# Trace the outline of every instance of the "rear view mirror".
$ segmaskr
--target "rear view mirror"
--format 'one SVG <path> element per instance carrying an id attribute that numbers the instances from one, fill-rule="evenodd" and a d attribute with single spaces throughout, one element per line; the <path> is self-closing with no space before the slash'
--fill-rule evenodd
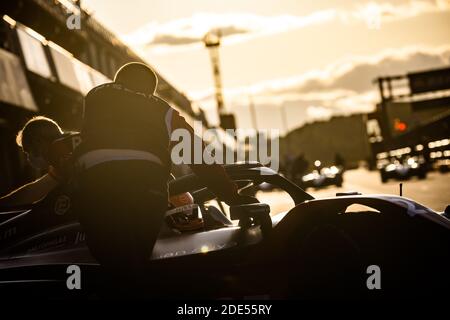
<path id="1" fill-rule="evenodd" d="M 262 231 L 264 236 L 272 229 L 272 221 L 270 215 L 270 206 L 266 204 L 262 203 L 256 203 L 252 204 L 248 204 L 232 206 L 230 208 L 230 215 L 232 220 L 239 220 L 239 225 L 242 227 L 247 228 L 254 225 L 260 225 Z"/>

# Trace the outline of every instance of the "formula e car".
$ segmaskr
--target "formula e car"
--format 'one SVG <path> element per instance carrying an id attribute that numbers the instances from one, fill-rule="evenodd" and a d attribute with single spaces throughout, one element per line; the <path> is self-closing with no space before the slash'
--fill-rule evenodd
<path id="1" fill-rule="evenodd" d="M 305 190 L 309 188 L 313 188 L 317 189 L 332 185 L 339 187 L 341 187 L 343 183 L 343 172 L 342 168 L 335 166 L 331 166 L 329 167 L 324 167 L 315 169 L 311 172 L 301 177 L 301 179 L 297 179 L 296 183 Z"/>
<path id="2" fill-rule="evenodd" d="M 427 166 L 423 157 L 419 156 L 411 156 L 413 157 L 408 157 L 400 161 L 398 159 L 394 159 L 389 162 L 385 164 L 381 164 L 379 167 L 381 179 L 383 183 L 387 182 L 389 179 L 406 180 L 414 176 L 418 177 L 420 179 L 425 179 L 427 174 Z"/>
<path id="3" fill-rule="evenodd" d="M 436 296 L 449 293 L 450 281 L 448 274 L 450 263 L 450 222 L 446 217 L 407 198 L 389 195 L 342 194 L 338 198 L 314 199 L 295 184 L 268 168 L 256 163 L 225 165 L 226 170 L 242 192 L 253 185 L 270 182 L 289 195 L 293 203 L 289 210 L 274 214 L 265 202 L 228 207 L 207 188 L 198 177 L 192 174 L 170 181 L 169 190 L 172 195 L 190 192 L 203 221 L 200 228 L 189 230 L 177 230 L 168 224 L 163 227 L 148 263 L 148 272 L 142 282 L 150 285 L 140 293 L 145 297 L 170 298 L 300 298 L 345 297 L 366 298 Z M 52 298 L 101 298 L 105 283 L 101 281 L 102 269 L 91 255 L 85 241 L 86 237 L 71 209 L 70 194 L 62 188 L 30 208 L 10 210 L 1 214 L 0 231 L 0 295 L 34 296 Z M 67 285 L 68 269 L 73 264 L 81 269 L 81 289 L 70 290 Z M 371 271 L 375 265 L 381 273 L 381 289 L 369 286 Z M 189 215 L 198 217 L 190 206 Z M 178 210 L 176 220 L 180 218 Z"/>

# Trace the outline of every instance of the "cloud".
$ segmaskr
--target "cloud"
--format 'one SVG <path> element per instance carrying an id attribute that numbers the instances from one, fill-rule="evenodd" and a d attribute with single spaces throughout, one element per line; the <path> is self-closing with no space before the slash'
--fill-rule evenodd
<path id="1" fill-rule="evenodd" d="M 295 90 L 299 92 L 306 92 L 327 90 L 334 89 L 351 90 L 357 92 L 363 92 L 369 90 L 373 87 L 372 82 L 375 78 L 381 76 L 403 74 L 408 72 L 417 71 L 440 67 L 450 63 L 450 46 L 443 46 L 443 47 L 432 49 L 412 47 L 401 49 L 389 49 L 384 51 L 377 55 L 369 57 L 349 57 L 344 60 L 339 61 L 322 70 L 316 70 L 302 76 L 284 81 L 287 85 L 283 85 L 283 81 L 279 81 L 272 91 L 276 92 L 289 91 Z"/>
<path id="2" fill-rule="evenodd" d="M 377 89 L 373 82 L 376 77 L 391 75 L 401 75 L 409 72 L 426 70 L 450 65 L 450 45 L 436 48 L 427 48 L 411 47 L 393 50 L 386 50 L 372 56 L 353 56 L 332 64 L 325 68 L 311 71 L 295 77 L 280 79 L 258 83 L 248 87 L 228 88 L 224 90 L 225 100 L 230 111 L 238 111 L 249 105 L 249 95 L 251 95 L 255 104 L 270 106 L 277 108 L 288 105 L 295 109 L 297 120 L 296 126 L 300 125 L 302 122 L 327 119 L 333 115 L 341 115 L 372 111 L 379 98 Z M 211 88 L 204 91 L 190 94 L 191 98 L 198 101 L 200 105 L 207 105 L 209 110 L 214 110 L 214 92 Z M 300 108 L 307 112 L 299 112 Z"/>
<path id="3" fill-rule="evenodd" d="M 419 47 L 408 47 L 400 49 L 388 49 L 371 56 L 349 56 L 334 63 L 322 69 L 311 70 L 303 74 L 289 78 L 275 79 L 254 84 L 248 87 L 228 88 L 224 90 L 226 96 L 230 97 L 244 95 L 262 95 L 274 97 L 284 95 L 288 98 L 293 95 L 300 95 L 305 98 L 313 99 L 320 95 L 328 99 L 336 98 L 341 95 L 347 95 L 351 92 L 362 93 L 374 88 L 372 81 L 379 76 L 395 75 L 441 67 L 450 64 L 450 45 L 435 48 Z M 213 88 L 204 91 L 191 93 L 191 98 L 195 100 L 203 100 L 213 98 Z"/>
<path id="4" fill-rule="evenodd" d="M 304 16 L 286 14 L 274 16 L 265 16 L 248 13 L 207 13 L 197 13 L 191 16 L 162 23 L 153 21 L 133 32 L 122 37 L 124 41 L 133 46 L 153 48 L 160 46 L 175 46 L 196 44 L 200 45 L 204 36 L 210 30 L 220 30 L 224 38 L 230 43 L 245 41 L 257 37 L 265 36 L 338 20 L 342 23 L 365 23 L 368 28 L 380 28 L 383 23 L 415 16 L 426 13 L 450 10 L 450 0 L 438 0 L 434 1 L 418 0 L 392 3 L 372 1 L 364 4 L 358 4 L 351 8 L 343 9 L 333 8 L 317 11 Z"/>
<path id="5" fill-rule="evenodd" d="M 264 16 L 248 13 L 198 13 L 189 17 L 162 23 L 152 22 L 133 32 L 122 37 L 128 44 L 138 46 L 173 45 L 199 43 L 207 32 L 211 30 L 220 30 L 223 37 L 235 37 L 235 41 L 247 40 L 253 37 L 277 33 L 321 23 L 332 20 L 336 17 L 336 10 L 326 10 L 322 11 L 318 11 L 306 16 L 283 15 L 273 16 Z"/>
<path id="6" fill-rule="evenodd" d="M 353 18 L 357 20 L 361 20 L 365 22 L 369 28 L 380 28 L 383 22 L 413 17 L 424 13 L 440 11 L 450 10 L 450 1 L 446 0 L 437 0 L 433 1 L 429 0 L 414 0 L 396 4 L 385 2 L 377 2 L 373 1 L 357 6 L 356 10 L 347 14 L 343 19 L 346 20 Z"/>
<path id="7" fill-rule="evenodd" d="M 156 34 L 151 42 L 146 45 L 152 45 L 150 46 L 157 45 L 184 45 L 188 44 L 197 43 L 202 39 L 197 36 L 182 35 L 170 34 Z M 226 26 L 219 28 L 222 37 L 225 37 L 238 34 L 244 34 L 250 31 L 232 26 Z"/>
<path id="8" fill-rule="evenodd" d="M 331 109 L 320 106 L 312 106 L 314 105 L 307 107 L 307 114 L 310 119 L 315 120 L 328 120 L 332 117 L 333 113 Z"/>

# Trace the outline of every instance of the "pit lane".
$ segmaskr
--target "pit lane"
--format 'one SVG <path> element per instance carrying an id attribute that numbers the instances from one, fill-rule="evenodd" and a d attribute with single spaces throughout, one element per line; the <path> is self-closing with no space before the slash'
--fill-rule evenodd
<path id="1" fill-rule="evenodd" d="M 382 183 L 378 171 L 369 171 L 360 167 L 359 169 L 349 170 L 344 173 L 344 182 L 341 188 L 331 186 L 316 190 L 311 188 L 306 191 L 311 194 L 316 198 L 334 197 L 337 192 L 352 191 L 357 191 L 363 194 L 399 194 L 399 183 L 403 182 L 403 196 L 414 200 L 438 212 L 442 212 L 446 206 L 450 204 L 450 173 L 443 174 L 438 172 L 429 172 L 427 178 L 423 180 L 415 178 L 405 181 L 400 181 L 390 180 L 386 183 Z M 268 192 L 257 192 L 257 198 L 262 202 L 266 202 L 271 206 L 273 215 L 288 209 L 292 207 L 293 203 L 285 192 L 275 190 Z"/>

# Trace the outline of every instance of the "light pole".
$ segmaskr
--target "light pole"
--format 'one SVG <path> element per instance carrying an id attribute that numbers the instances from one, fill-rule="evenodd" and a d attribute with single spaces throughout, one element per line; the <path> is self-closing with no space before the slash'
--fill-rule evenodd
<path id="1" fill-rule="evenodd" d="M 222 91 L 222 85 L 220 69 L 219 56 L 219 52 L 221 36 L 220 30 L 213 30 L 215 31 L 210 31 L 205 35 L 203 39 L 205 46 L 208 50 L 210 54 L 211 61 L 213 69 L 213 73 L 215 84 L 215 93 L 217 105 L 217 110 L 220 120 L 222 127 L 229 126 L 223 123 L 225 118 L 229 119 L 229 114 L 228 117 L 224 117 L 224 103 Z"/>

